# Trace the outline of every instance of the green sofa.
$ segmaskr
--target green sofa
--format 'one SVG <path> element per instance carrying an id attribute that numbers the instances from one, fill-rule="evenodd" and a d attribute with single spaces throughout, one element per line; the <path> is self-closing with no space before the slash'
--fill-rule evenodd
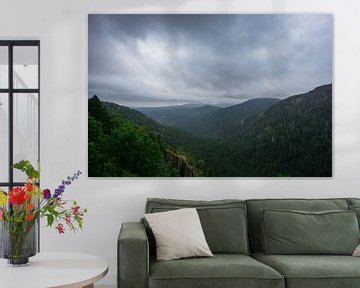
<path id="1" fill-rule="evenodd" d="M 302 256 L 301 246 L 297 246 L 296 255 L 269 254 L 264 251 L 264 241 L 267 248 L 272 245 L 276 248 L 271 241 L 276 240 L 276 235 L 263 235 L 264 211 L 275 212 L 292 210 L 296 214 L 285 217 L 281 224 L 285 226 L 286 221 L 293 221 L 291 217 L 305 217 L 304 228 L 309 222 L 306 217 L 310 217 L 310 222 L 317 217 L 321 217 L 331 225 L 339 225 L 334 227 L 353 230 L 356 224 L 356 239 L 358 243 L 358 222 L 356 216 L 360 211 L 360 199 L 271 199 L 202 201 L 159 199 L 147 199 L 145 213 L 162 212 L 177 209 L 191 207 L 197 208 L 205 236 L 214 257 L 185 259 L 160 262 L 155 260 L 156 250 L 154 236 L 143 220 L 136 223 L 123 223 L 118 240 L 118 288 L 125 288 L 268 288 L 322 288 L 353 288 L 360 287 L 360 257 L 354 257 L 348 254 L 343 256 L 342 252 L 329 255 L 323 253 L 316 255 L 305 251 Z M 324 243 L 329 246 L 338 247 L 344 242 L 340 238 Z M 287 235 L 290 239 L 285 245 L 298 244 L 297 239 L 291 239 L 291 235 Z M 343 223 L 333 223 L 332 216 L 339 218 Z M 352 250 L 353 241 L 348 240 L 347 244 Z M 297 211 L 308 211 L 307 213 L 298 215 Z M 276 221 L 276 215 L 267 221 Z"/>

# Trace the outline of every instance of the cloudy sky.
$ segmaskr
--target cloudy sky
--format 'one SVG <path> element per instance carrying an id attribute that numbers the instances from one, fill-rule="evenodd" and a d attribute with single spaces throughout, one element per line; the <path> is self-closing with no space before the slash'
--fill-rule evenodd
<path id="1" fill-rule="evenodd" d="M 89 97 L 95 94 L 103 100 L 134 107 L 139 106 L 155 106 L 176 105 L 188 103 L 202 103 L 224 105 L 236 104 L 255 97 L 273 97 L 282 98 L 295 94 L 309 91 L 318 86 L 332 82 L 332 16 L 328 14 L 298 14 L 276 15 L 272 14 L 260 15 L 243 14 L 233 15 L 121 15 L 89 15 Z"/>

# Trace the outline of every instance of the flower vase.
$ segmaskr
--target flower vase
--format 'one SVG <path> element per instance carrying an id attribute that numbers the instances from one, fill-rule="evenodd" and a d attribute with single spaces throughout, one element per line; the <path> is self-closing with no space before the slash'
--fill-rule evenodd
<path id="1" fill-rule="evenodd" d="M 36 223 L 30 227 L 28 222 L 21 221 L 19 222 L 13 222 L 1 221 L 1 234 L 0 253 L 0 257 L 8 260 L 8 266 L 23 266 L 28 265 L 29 261 L 29 257 L 36 255 L 37 250 L 36 231 Z"/>

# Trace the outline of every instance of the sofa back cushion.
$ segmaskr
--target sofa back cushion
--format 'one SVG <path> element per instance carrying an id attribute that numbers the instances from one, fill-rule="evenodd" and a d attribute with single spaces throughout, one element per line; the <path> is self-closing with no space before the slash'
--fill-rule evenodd
<path id="1" fill-rule="evenodd" d="M 262 210 L 262 236 L 263 248 L 266 254 L 273 255 L 288 254 L 286 255 L 309 254 L 349 255 L 353 255 L 352 254 L 359 243 L 359 236 L 360 236 L 357 217 L 355 212 L 345 210 L 335 211 L 313 212 L 294 211 L 284 210 Z"/>
<path id="2" fill-rule="evenodd" d="M 260 211 L 266 209 L 279 210 L 287 210 L 310 211 L 319 211 L 342 210 L 348 210 L 348 205 L 346 199 L 255 199 L 253 200 L 246 200 L 247 211 L 248 215 L 249 232 L 250 240 L 251 247 L 253 252 L 263 251 L 261 243 L 261 215 Z"/>
<path id="3" fill-rule="evenodd" d="M 247 216 L 245 202 L 241 200 L 227 200 L 205 201 L 183 200 L 151 198 L 147 200 L 145 213 L 151 213 L 162 212 L 184 208 L 196 208 L 199 216 L 205 237 L 210 249 L 214 253 L 228 253 L 247 254 L 249 253 L 249 249 L 247 233 Z M 148 230 L 150 244 L 153 249 L 154 246 L 154 240 L 150 230 Z"/>
<path id="4" fill-rule="evenodd" d="M 348 199 L 349 210 L 351 211 L 355 211 L 357 215 L 359 227 L 360 229 L 360 199 L 356 198 L 348 198 L 347 201 Z"/>
<path id="5" fill-rule="evenodd" d="M 351 207 L 352 206 L 360 206 L 360 198 L 348 198 L 347 201 L 348 201 L 348 205 Z"/>

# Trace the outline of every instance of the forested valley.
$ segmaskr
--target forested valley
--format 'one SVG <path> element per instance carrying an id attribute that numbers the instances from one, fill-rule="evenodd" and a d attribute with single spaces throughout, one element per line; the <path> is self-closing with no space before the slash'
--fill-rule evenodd
<path id="1" fill-rule="evenodd" d="M 252 99 L 242 103 L 225 108 L 208 105 L 187 105 L 150 108 L 152 107 L 133 108 L 102 101 L 95 95 L 88 100 L 88 129 L 89 177 L 194 177 L 198 176 L 219 177 L 332 177 L 332 84 L 316 87 L 310 92 L 289 97 L 282 100 L 273 98 Z"/>

